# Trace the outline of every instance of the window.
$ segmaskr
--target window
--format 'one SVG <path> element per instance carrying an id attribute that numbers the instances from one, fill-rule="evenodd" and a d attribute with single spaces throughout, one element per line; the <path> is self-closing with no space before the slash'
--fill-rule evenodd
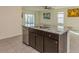
<path id="1" fill-rule="evenodd" d="M 64 28 L 64 12 L 58 12 L 57 16 L 58 20 L 58 28 L 59 30 L 63 30 Z"/>
<path id="2" fill-rule="evenodd" d="M 57 16 L 58 18 L 58 24 L 60 24 L 64 25 L 64 12 L 58 12 Z"/>
<path id="3" fill-rule="evenodd" d="M 25 26 L 29 27 L 34 26 L 35 26 L 35 15 L 33 14 L 25 14 Z"/>

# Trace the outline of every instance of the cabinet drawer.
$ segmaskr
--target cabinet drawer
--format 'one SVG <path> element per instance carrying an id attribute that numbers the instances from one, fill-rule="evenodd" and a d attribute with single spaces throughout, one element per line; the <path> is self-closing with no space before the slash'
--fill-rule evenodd
<path id="1" fill-rule="evenodd" d="M 29 28 L 29 31 L 35 33 L 35 29 L 31 28 Z"/>
<path id="2" fill-rule="evenodd" d="M 45 32 L 40 30 L 35 30 L 35 32 L 37 35 L 44 36 L 45 34 Z"/>
<path id="3" fill-rule="evenodd" d="M 58 40 L 59 39 L 59 35 L 54 33 L 45 32 L 45 35 L 46 37 Z"/>

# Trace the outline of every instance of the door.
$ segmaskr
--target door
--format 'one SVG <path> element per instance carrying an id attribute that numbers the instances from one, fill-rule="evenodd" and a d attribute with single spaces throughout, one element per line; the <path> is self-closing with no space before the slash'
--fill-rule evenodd
<path id="1" fill-rule="evenodd" d="M 48 38 L 44 38 L 44 52 L 47 53 L 57 53 L 58 51 L 58 42 L 55 40 Z"/>
<path id="2" fill-rule="evenodd" d="M 43 36 L 37 35 L 36 36 L 36 48 L 39 52 L 43 52 Z"/>

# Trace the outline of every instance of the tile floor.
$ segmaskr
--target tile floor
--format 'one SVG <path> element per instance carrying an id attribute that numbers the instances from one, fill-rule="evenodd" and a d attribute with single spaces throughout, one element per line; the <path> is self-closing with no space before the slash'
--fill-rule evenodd
<path id="1" fill-rule="evenodd" d="M 2 40 L 0 40 L 0 53 L 37 53 L 39 52 L 29 46 L 26 45 L 22 43 L 22 36 L 16 36 L 16 37 L 4 39 Z"/>
<path id="2" fill-rule="evenodd" d="M 22 36 L 20 35 L 21 36 L 12 37 L 14 38 L 9 38 L 1 40 L 0 41 L 0 53 L 40 53 L 34 49 L 33 48 L 22 43 Z M 69 48 L 70 52 L 71 53 L 75 53 L 73 52 L 78 53 L 79 53 L 79 35 L 75 35 L 74 33 L 70 33 L 70 37 L 69 35 L 70 39 L 70 43 L 69 41 L 70 49 Z"/>

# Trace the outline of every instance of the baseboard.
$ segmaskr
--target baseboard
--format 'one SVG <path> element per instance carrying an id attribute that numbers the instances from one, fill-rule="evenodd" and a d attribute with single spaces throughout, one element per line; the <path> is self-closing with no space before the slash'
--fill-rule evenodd
<path id="1" fill-rule="evenodd" d="M 27 44 L 23 41 L 23 42 L 25 45 L 29 46 L 31 45 Z"/>
<path id="2" fill-rule="evenodd" d="M 1 40 L 11 38 L 15 37 L 22 36 L 22 33 L 14 35 L 13 35 L 6 37 L 0 39 Z"/>

